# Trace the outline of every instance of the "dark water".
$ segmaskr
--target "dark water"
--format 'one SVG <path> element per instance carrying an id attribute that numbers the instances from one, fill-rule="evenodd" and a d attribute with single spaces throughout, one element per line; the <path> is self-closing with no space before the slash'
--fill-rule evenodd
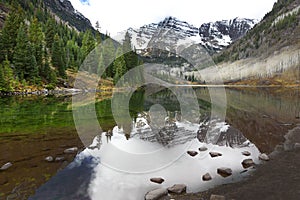
<path id="1" fill-rule="evenodd" d="M 0 97 L 0 165 L 10 162 L 14 165 L 7 170 L 0 172 L 0 199 L 27 199 L 30 195 L 32 199 L 88 199 L 86 190 L 92 175 L 92 167 L 95 161 L 91 158 L 82 160 L 75 166 L 71 163 L 75 155 L 66 155 L 66 162 L 48 163 L 43 160 L 47 156 L 62 156 L 65 148 L 76 146 L 83 151 L 84 147 L 77 133 L 73 117 L 71 97 L 37 96 L 35 97 Z M 299 97 L 300 90 L 292 89 L 279 91 L 278 89 L 226 89 L 226 122 L 239 131 L 248 139 L 257 146 L 260 151 L 269 153 L 285 141 L 284 135 L 299 123 L 300 102 Z M 175 111 L 180 111 L 181 106 L 179 98 L 170 90 L 159 90 L 155 92 L 140 91 L 133 94 L 129 103 L 129 111 L 131 118 L 135 119 L 142 111 L 148 111 L 153 105 L 161 104 L 170 115 L 174 115 Z M 94 106 L 96 113 L 97 119 L 103 131 L 107 131 L 118 125 L 125 125 L 127 118 L 116 123 L 112 112 L 111 99 L 98 101 Z M 206 88 L 196 88 L 195 92 L 202 118 L 209 117 L 211 109 L 210 98 L 210 91 Z M 189 97 L 189 91 L 182 90 L 181 95 Z M 89 110 L 89 105 L 82 105 L 84 111 Z M 118 112 L 122 114 L 122 107 L 120 107 Z M 88 117 L 84 123 L 89 124 Z"/>

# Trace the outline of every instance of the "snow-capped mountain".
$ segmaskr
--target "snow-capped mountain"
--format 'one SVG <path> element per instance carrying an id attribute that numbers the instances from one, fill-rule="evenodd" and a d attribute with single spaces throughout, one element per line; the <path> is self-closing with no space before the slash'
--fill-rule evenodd
<path id="1" fill-rule="evenodd" d="M 255 24 L 258 23 L 258 20 L 242 18 L 236 18 L 232 20 L 225 20 L 207 23 L 202 24 L 199 29 L 199 34 L 201 38 L 202 44 L 209 50 L 215 51 L 219 51 L 233 42 L 242 37 L 247 33 L 247 31 L 254 27 Z"/>
<path id="2" fill-rule="evenodd" d="M 258 21 L 256 20 L 248 19 L 236 18 L 232 20 L 226 20 L 208 23 L 203 24 L 198 28 L 184 21 L 181 21 L 173 17 L 167 17 L 162 21 L 158 23 L 152 23 L 141 27 L 137 29 L 129 28 L 127 31 L 131 37 L 132 42 L 132 46 L 138 49 L 146 49 L 148 44 L 152 40 L 154 35 L 162 29 L 170 29 L 176 34 L 176 40 L 180 40 L 182 41 L 187 38 L 205 47 L 208 51 L 212 53 L 217 52 L 221 50 L 239 38 L 245 35 L 247 31 L 253 27 Z M 121 38 L 125 35 L 126 31 L 121 34 Z M 174 40 L 175 38 L 170 38 L 170 40 Z"/>

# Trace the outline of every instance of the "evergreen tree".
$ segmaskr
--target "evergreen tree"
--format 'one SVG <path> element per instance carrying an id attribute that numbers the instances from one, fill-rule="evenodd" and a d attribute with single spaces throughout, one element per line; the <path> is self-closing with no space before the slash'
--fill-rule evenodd
<path id="1" fill-rule="evenodd" d="M 19 6 L 17 9 L 13 9 L 7 17 L 5 21 L 4 26 L 1 32 L 0 37 L 0 62 L 4 61 L 6 56 L 11 61 L 13 57 L 13 52 L 17 42 L 16 40 L 18 32 L 21 22 L 23 22 L 24 18 L 23 17 L 23 12 L 22 10 Z"/>
<path id="2" fill-rule="evenodd" d="M 61 40 L 58 35 L 57 33 L 54 37 L 54 41 L 52 47 L 52 65 L 57 69 L 58 73 L 58 75 L 64 78 L 66 77 L 65 68 L 63 60 L 63 50 L 61 44 Z"/>
<path id="3" fill-rule="evenodd" d="M 125 60 L 124 55 L 122 55 L 123 53 L 122 48 L 118 48 L 117 51 L 116 56 L 117 58 L 115 59 L 113 63 L 114 75 L 114 84 L 116 84 L 119 79 L 126 73 L 126 64 Z"/>
<path id="4" fill-rule="evenodd" d="M 105 74 L 106 77 L 110 77 L 112 78 L 114 77 L 113 68 L 113 63 L 112 63 L 114 59 L 115 53 L 115 49 L 114 44 L 112 39 L 106 39 L 104 44 L 103 45 L 102 53 L 103 59 L 103 64 L 106 68 L 107 67 Z"/>
<path id="5" fill-rule="evenodd" d="M 85 32 L 83 38 L 81 50 L 83 55 L 83 59 L 85 59 L 88 54 L 95 48 L 95 40 L 90 30 L 89 30 Z"/>
<path id="6" fill-rule="evenodd" d="M 16 38 L 17 43 L 15 49 L 14 48 L 13 62 L 15 67 L 16 73 L 20 80 L 21 80 L 24 78 L 26 72 L 25 71 L 25 70 L 30 63 L 31 61 L 31 48 L 28 48 L 29 43 L 28 40 L 26 28 L 24 24 L 22 23 L 19 28 L 18 31 L 17 40 Z M 27 51 L 30 49 L 30 52 Z"/>
<path id="7" fill-rule="evenodd" d="M 52 45 L 54 41 L 55 31 L 56 27 L 55 29 L 55 21 L 51 18 L 50 17 L 47 21 L 46 26 L 45 35 L 46 47 L 50 49 L 52 48 Z"/>

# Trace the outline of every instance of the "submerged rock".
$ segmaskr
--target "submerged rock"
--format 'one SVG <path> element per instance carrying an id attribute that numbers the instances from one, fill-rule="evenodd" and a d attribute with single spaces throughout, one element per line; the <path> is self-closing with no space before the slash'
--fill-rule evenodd
<path id="1" fill-rule="evenodd" d="M 241 153 L 245 156 L 250 156 L 252 154 L 248 151 L 244 151 Z"/>
<path id="2" fill-rule="evenodd" d="M 181 194 L 186 192 L 186 190 L 187 186 L 183 184 L 177 184 L 173 185 L 174 186 L 168 188 L 168 190 L 167 188 L 168 192 L 177 194 Z"/>
<path id="3" fill-rule="evenodd" d="M 197 155 L 199 153 L 195 151 L 187 151 L 188 154 L 193 157 Z"/>
<path id="4" fill-rule="evenodd" d="M 49 156 L 45 158 L 45 161 L 49 162 L 53 162 L 54 160 L 55 159 L 51 156 Z"/>
<path id="5" fill-rule="evenodd" d="M 164 182 L 164 179 L 162 178 L 151 178 L 150 181 L 155 183 L 160 184 Z"/>
<path id="6" fill-rule="evenodd" d="M 65 161 L 65 157 L 61 156 L 62 157 L 57 157 L 55 158 L 55 162 L 60 162 Z"/>
<path id="7" fill-rule="evenodd" d="M 269 156 L 267 154 L 263 153 L 259 155 L 259 159 L 265 161 L 269 161 Z"/>
<path id="8" fill-rule="evenodd" d="M 162 197 L 167 195 L 168 193 L 167 189 L 163 188 L 159 188 L 161 189 L 156 189 L 149 192 L 145 195 L 145 200 L 157 200 Z"/>
<path id="9" fill-rule="evenodd" d="M 216 195 L 212 194 L 210 197 L 210 200 L 225 200 L 225 196 L 220 195 Z"/>
<path id="10" fill-rule="evenodd" d="M 209 149 L 206 147 L 201 147 L 200 146 L 199 151 L 205 151 Z"/>
<path id="11" fill-rule="evenodd" d="M 217 152 L 209 152 L 209 153 L 212 158 L 222 156 L 222 154 Z"/>
<path id="12" fill-rule="evenodd" d="M 13 163 L 9 162 L 5 164 L 0 168 L 0 170 L 4 171 L 5 170 L 6 170 L 12 166 L 12 164 Z"/>
<path id="13" fill-rule="evenodd" d="M 74 148 L 69 148 L 64 150 L 64 153 L 67 154 L 73 154 L 78 152 L 78 148 L 76 147 L 72 147 Z"/>
<path id="14" fill-rule="evenodd" d="M 202 176 L 202 180 L 204 181 L 208 181 L 212 179 L 211 175 L 208 173 L 206 173 L 206 174 Z"/>
<path id="15" fill-rule="evenodd" d="M 232 175 L 232 170 L 229 168 L 221 167 L 223 168 L 218 168 L 217 171 L 217 173 L 223 177 L 227 177 L 231 175 Z"/>
<path id="16" fill-rule="evenodd" d="M 248 168 L 255 165 L 254 161 L 251 159 L 246 159 L 242 161 L 242 164 L 244 168 Z"/>

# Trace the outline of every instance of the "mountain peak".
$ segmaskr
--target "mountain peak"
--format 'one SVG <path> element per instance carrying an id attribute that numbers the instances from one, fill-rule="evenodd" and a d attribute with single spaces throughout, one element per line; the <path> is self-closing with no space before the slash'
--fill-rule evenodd
<path id="1" fill-rule="evenodd" d="M 249 19 L 237 17 L 233 19 L 229 20 L 224 20 L 213 22 L 206 23 L 202 24 L 199 28 L 192 25 L 185 21 L 182 21 L 175 17 L 171 16 L 167 16 L 161 21 L 157 23 L 153 23 L 143 26 L 138 29 L 134 29 L 130 28 L 126 30 L 130 35 L 132 39 L 132 45 L 137 49 L 145 49 L 155 33 L 161 29 L 169 29 L 175 31 L 176 35 L 181 39 L 188 38 L 203 46 L 211 53 L 219 52 L 224 48 L 241 37 L 245 35 L 247 31 L 253 27 L 258 21 L 253 19 Z"/>

